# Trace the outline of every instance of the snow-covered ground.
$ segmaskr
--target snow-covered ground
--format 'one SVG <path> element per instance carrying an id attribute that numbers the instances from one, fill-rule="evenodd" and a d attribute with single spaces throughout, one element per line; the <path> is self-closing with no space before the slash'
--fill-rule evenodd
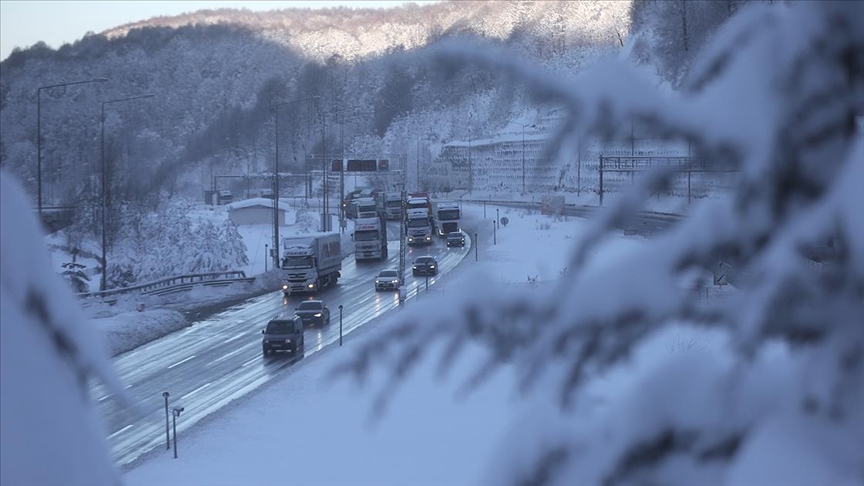
<path id="1" fill-rule="evenodd" d="M 463 206 L 464 217 L 477 222 L 478 230 L 478 262 L 472 254 L 453 272 L 401 308 L 347 337 L 343 348 L 333 347 L 295 365 L 273 384 L 245 398 L 179 438 L 177 461 L 167 452 L 156 452 L 124 476 L 128 485 L 172 484 L 233 485 L 237 484 L 372 485 L 489 484 L 491 458 L 508 433 L 505 425 L 522 416 L 528 429 L 534 420 L 548 420 L 558 413 L 553 405 L 538 397 L 522 400 L 516 390 L 514 370 L 509 367 L 466 396 L 455 393 L 467 378 L 465 371 L 485 358 L 486 350 L 472 343 L 446 380 L 439 375 L 437 359 L 424 359 L 419 369 L 398 391 L 382 419 L 373 421 L 372 390 L 379 389 L 384 377 L 378 373 L 362 388 L 347 380 L 331 380 L 331 370 L 365 341 L 381 339 L 399 319 L 427 319 L 470 286 L 479 299 L 487 291 L 476 288 L 478 281 L 494 285 L 505 282 L 512 289 L 542 292 L 544 282 L 555 280 L 565 271 L 568 254 L 586 224 L 582 219 L 555 219 L 529 211 L 502 207 L 498 214 L 510 220 L 493 238 L 492 229 L 495 207 L 487 204 L 485 222 L 482 205 Z M 681 327 L 654 338 L 637 353 L 632 366 L 686 352 L 707 352 L 722 345 L 721 338 Z M 626 388 L 630 374 L 621 372 L 597 381 L 589 393 L 596 404 Z M 606 245 L 603 256 L 610 259 L 642 243 L 642 238 L 622 236 Z"/>

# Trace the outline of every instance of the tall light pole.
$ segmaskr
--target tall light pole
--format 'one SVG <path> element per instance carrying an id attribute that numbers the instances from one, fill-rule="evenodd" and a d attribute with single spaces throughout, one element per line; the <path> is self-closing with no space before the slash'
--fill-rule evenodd
<path id="1" fill-rule="evenodd" d="M 107 169 L 107 165 L 105 159 L 105 135 L 104 131 L 105 119 L 105 105 L 127 101 L 155 97 L 154 93 L 106 101 L 101 102 L 100 132 L 101 132 L 100 152 L 102 179 L 101 189 L 102 195 L 101 218 L 102 222 L 101 235 L 102 243 L 101 256 L 102 270 L 101 275 L 100 290 L 103 291 L 107 289 L 107 248 L 106 225 L 107 189 L 108 182 Z"/>
<path id="2" fill-rule="evenodd" d="M 518 125 L 522 127 L 522 194 L 525 194 L 526 186 L 526 174 L 525 151 L 525 127 L 537 128 L 535 124 L 524 124 L 517 122 L 508 122 L 508 124 L 514 124 Z"/>
<path id="3" fill-rule="evenodd" d="M 279 185 L 280 161 L 279 154 L 279 107 L 285 105 L 312 100 L 318 98 L 318 96 L 273 103 L 271 105 L 275 121 L 275 147 L 274 190 L 274 230 L 273 255 L 274 261 L 273 266 L 274 270 L 280 268 L 279 261 L 279 253 L 280 249 L 279 238 Z"/>
<path id="4" fill-rule="evenodd" d="M 344 227 L 345 215 L 345 209 L 342 203 L 343 203 L 345 195 L 344 192 L 344 181 L 345 163 L 344 136 L 344 111 L 365 107 L 362 105 L 351 105 L 337 108 L 331 111 L 334 113 L 339 113 L 340 131 L 341 160 L 340 181 L 340 198 L 339 202 L 340 212 L 340 228 Z"/>
<path id="5" fill-rule="evenodd" d="M 468 135 L 468 159 L 469 181 L 469 192 L 473 193 L 473 171 L 471 155 L 471 134 L 469 126 Z"/>
<path id="6" fill-rule="evenodd" d="M 73 85 L 97 82 L 106 82 L 107 78 L 94 78 L 94 79 L 56 84 L 52 85 L 38 87 L 37 90 L 37 191 L 38 209 L 40 221 L 42 217 L 42 197 L 41 158 L 41 94 L 42 90 Z"/>

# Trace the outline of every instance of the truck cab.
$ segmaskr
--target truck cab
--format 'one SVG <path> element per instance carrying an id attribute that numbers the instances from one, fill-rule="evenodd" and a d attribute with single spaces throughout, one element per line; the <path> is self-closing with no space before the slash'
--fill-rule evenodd
<path id="1" fill-rule="evenodd" d="M 461 217 L 461 211 L 458 202 L 454 201 L 438 201 L 435 205 L 434 213 L 435 223 L 440 237 L 445 237 L 450 233 L 456 232 L 460 230 L 460 226 L 459 221 Z"/>
<path id="2" fill-rule="evenodd" d="M 375 217 L 359 218 L 355 221 L 355 230 L 352 236 L 355 244 L 355 261 L 374 260 L 386 260 L 388 255 L 387 248 L 387 243 L 386 220 L 376 215 Z"/>
<path id="3" fill-rule="evenodd" d="M 401 192 L 387 192 L 385 195 L 385 207 L 386 215 L 388 220 L 402 220 L 403 204 Z"/>
<path id="4" fill-rule="evenodd" d="M 283 238 L 283 258 L 280 265 L 283 279 L 282 291 L 286 296 L 301 292 L 315 292 L 326 287 L 335 285 L 341 274 L 341 249 L 340 245 L 341 237 L 339 233 L 321 233 L 308 236 L 290 237 Z"/>
<path id="5" fill-rule="evenodd" d="M 356 206 L 356 219 L 378 217 L 379 215 L 379 211 L 378 204 L 374 198 L 369 197 L 355 199 L 354 203 Z"/>
<path id="6" fill-rule="evenodd" d="M 432 240 L 433 228 L 428 213 L 428 209 L 424 208 L 416 208 L 407 210 L 406 228 L 407 240 L 408 245 L 428 244 L 432 244 Z"/>

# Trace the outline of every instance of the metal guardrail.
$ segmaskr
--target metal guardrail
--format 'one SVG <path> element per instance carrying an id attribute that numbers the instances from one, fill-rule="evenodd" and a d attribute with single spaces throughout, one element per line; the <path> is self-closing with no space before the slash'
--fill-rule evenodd
<path id="1" fill-rule="evenodd" d="M 82 298 L 89 298 L 94 297 L 103 299 L 125 294 L 134 293 L 145 295 L 162 295 L 189 290 L 197 285 L 216 287 L 224 287 L 238 282 L 251 283 L 256 278 L 246 276 L 244 271 L 228 271 L 226 272 L 215 272 L 200 274 L 193 274 L 170 277 L 156 281 L 139 285 L 97 292 L 82 293 L 76 294 Z"/>

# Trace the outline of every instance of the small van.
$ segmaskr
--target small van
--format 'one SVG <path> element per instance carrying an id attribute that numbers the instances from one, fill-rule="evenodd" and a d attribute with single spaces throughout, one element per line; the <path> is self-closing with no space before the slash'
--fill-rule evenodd
<path id="1" fill-rule="evenodd" d="M 266 357 L 272 352 L 281 351 L 287 351 L 293 356 L 302 356 L 305 350 L 305 346 L 303 334 L 303 320 L 298 316 L 279 316 L 270 320 L 267 325 L 262 331 L 263 336 L 262 343 L 263 356 Z"/>

